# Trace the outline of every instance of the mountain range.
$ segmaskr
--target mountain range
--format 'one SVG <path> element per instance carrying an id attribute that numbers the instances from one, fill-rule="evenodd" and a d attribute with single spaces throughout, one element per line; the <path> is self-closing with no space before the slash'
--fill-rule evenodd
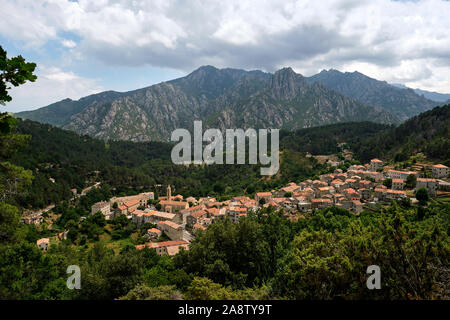
<path id="1" fill-rule="evenodd" d="M 427 99 L 438 102 L 443 103 L 441 102 L 448 104 L 449 101 L 450 103 L 450 94 L 446 94 L 437 92 L 424 90 L 416 88 L 417 89 L 412 89 L 416 93 L 423 96 Z M 392 85 L 400 88 L 407 89 L 411 89 L 402 84 L 394 83 Z"/>
<path id="2" fill-rule="evenodd" d="M 296 73 L 290 68 L 283 68 L 272 74 L 259 71 L 248 71 L 237 69 L 220 69 L 210 66 L 203 66 L 184 77 L 128 92 L 107 91 L 82 98 L 76 101 L 67 99 L 36 110 L 17 113 L 16 116 L 54 125 L 98 138 L 105 139 L 140 141 L 168 141 L 173 130 L 177 128 L 192 129 L 194 120 L 202 120 L 205 127 L 224 128 L 281 128 L 290 130 L 350 121 L 368 121 L 391 124 L 397 124 L 410 117 L 432 108 L 437 103 L 416 94 L 412 89 L 402 89 L 357 73 L 344 73 L 334 70 L 325 71 L 308 78 Z"/>

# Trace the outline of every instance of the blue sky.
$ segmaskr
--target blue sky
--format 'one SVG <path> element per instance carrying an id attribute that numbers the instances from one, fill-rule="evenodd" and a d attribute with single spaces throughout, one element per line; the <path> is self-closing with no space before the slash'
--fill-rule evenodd
<path id="1" fill-rule="evenodd" d="M 287 66 L 306 76 L 331 68 L 352 72 L 356 70 L 374 78 L 394 83 L 401 83 L 410 87 L 446 93 L 450 92 L 450 18 L 450 2 L 438 0 L 404 1 L 376 0 L 340 0 L 318 1 L 292 0 L 280 1 L 258 0 L 201 1 L 163 0 L 142 1 L 134 0 L 78 0 L 3 0 L 0 15 L 0 43 L 10 56 L 19 54 L 38 64 L 38 81 L 11 90 L 13 101 L 7 104 L 6 109 L 13 112 L 38 108 L 68 97 L 74 99 L 105 90 L 128 91 L 182 76 L 203 65 L 272 71 Z"/>
<path id="2" fill-rule="evenodd" d="M 109 65 L 99 60 L 72 60 L 68 48 L 62 45 L 60 41 L 50 41 L 38 48 L 27 47 L 24 43 L 13 41 L 0 35 L 0 43 L 10 56 L 22 55 L 27 61 L 34 62 L 38 65 L 36 72 L 38 76 L 37 83 L 27 83 L 24 87 L 12 89 L 13 102 L 6 104 L 6 111 L 15 112 L 34 109 L 41 107 L 68 97 L 75 99 L 94 93 L 107 90 L 126 91 L 137 89 L 161 82 L 184 76 L 186 72 L 174 69 L 156 67 L 149 65 L 132 66 L 122 65 Z M 46 93 L 46 89 L 52 89 L 51 83 L 39 89 L 41 93 L 30 97 L 26 94 L 35 90 L 31 90 L 36 84 L 42 82 L 41 77 L 45 77 L 52 71 L 67 73 L 72 73 L 77 76 L 72 80 L 86 83 L 78 90 L 70 90 L 71 85 L 69 80 L 63 88 L 59 88 L 59 92 Z M 65 35 L 64 39 L 76 39 L 76 37 Z M 50 69 L 57 68 L 57 70 Z"/>

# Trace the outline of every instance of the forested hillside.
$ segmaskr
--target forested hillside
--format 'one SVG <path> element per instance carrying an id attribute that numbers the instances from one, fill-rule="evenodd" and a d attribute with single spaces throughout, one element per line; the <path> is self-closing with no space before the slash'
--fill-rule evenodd
<path id="1" fill-rule="evenodd" d="M 387 125 L 370 122 L 348 122 L 304 129 L 292 131 L 281 131 L 280 136 L 280 145 L 282 149 L 289 149 L 304 153 L 308 152 L 315 155 L 339 153 L 342 150 L 338 147 L 338 143 L 356 144 L 378 134 L 391 127 Z"/>
<path id="2" fill-rule="evenodd" d="M 267 178 L 260 176 L 260 165 L 215 165 L 201 166 L 197 165 L 183 166 L 173 164 L 169 157 L 173 145 L 167 143 L 155 142 L 138 143 L 122 141 L 104 141 L 28 120 L 19 121 L 18 132 L 32 136 L 28 145 L 13 156 L 12 162 L 34 171 L 34 180 L 29 192 L 18 197 L 17 201 L 25 207 L 43 207 L 72 197 L 71 188 L 82 189 L 99 181 L 109 185 L 115 194 L 130 194 L 155 189 L 155 185 L 172 185 L 177 193 L 196 196 L 214 195 L 224 198 L 245 193 L 252 195 L 256 191 L 266 190 L 280 186 L 290 181 L 296 181 L 313 177 L 327 170 L 326 166 L 319 164 L 314 158 L 306 158 L 302 152 L 287 148 L 282 154 L 280 162 L 280 171 L 275 177 Z M 52 177 L 56 182 L 49 181 Z"/>
<path id="3" fill-rule="evenodd" d="M 437 160 L 448 165 L 450 160 L 450 105 L 440 106 L 412 118 L 397 127 L 390 128 L 372 137 L 351 143 L 351 147 L 355 151 L 357 158 L 363 161 L 367 161 L 375 157 L 386 158 L 395 158 L 399 161 L 405 160 L 411 155 L 418 152 L 422 152 L 428 157 L 433 160 Z"/>

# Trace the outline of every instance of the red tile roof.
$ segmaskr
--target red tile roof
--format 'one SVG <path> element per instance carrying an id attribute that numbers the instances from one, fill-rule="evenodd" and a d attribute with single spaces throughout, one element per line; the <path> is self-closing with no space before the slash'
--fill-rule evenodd
<path id="1" fill-rule="evenodd" d="M 437 165 L 433 165 L 432 167 L 437 168 L 443 168 L 443 169 L 447 168 L 448 170 L 448 167 L 444 165 L 440 164 L 435 164 Z"/>
<path id="2" fill-rule="evenodd" d="M 164 247 L 175 246 L 186 245 L 189 243 L 183 240 L 176 240 L 178 241 L 174 241 L 156 242 L 151 242 L 141 245 L 137 245 L 136 248 L 137 249 L 139 250 L 145 248 L 145 247 L 152 248 Z"/>

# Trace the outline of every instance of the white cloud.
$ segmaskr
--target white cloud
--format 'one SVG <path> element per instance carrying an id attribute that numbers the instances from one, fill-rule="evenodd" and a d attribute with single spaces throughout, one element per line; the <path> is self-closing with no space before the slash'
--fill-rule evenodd
<path id="1" fill-rule="evenodd" d="M 0 15 L 0 34 L 22 41 L 31 46 L 42 46 L 46 41 L 58 39 L 76 58 L 88 60 L 94 58 L 106 64 L 136 66 L 149 65 L 189 71 L 203 64 L 213 64 L 219 67 L 257 68 L 270 71 L 289 64 L 297 71 L 310 75 L 324 68 L 334 68 L 344 70 L 355 68 L 359 71 L 383 80 L 413 84 L 420 87 L 450 92 L 448 67 L 450 60 L 450 21 L 448 17 L 450 2 L 438 0 L 406 1 L 372 0 L 291 1 L 246 0 L 208 1 L 157 0 L 153 1 L 119 0 L 87 1 L 50 0 L 46 1 L 5 0 Z M 76 43 L 68 41 L 61 35 L 65 32 L 75 33 L 81 40 Z"/>
<path id="2" fill-rule="evenodd" d="M 84 96 L 100 92 L 105 90 L 102 86 L 98 85 L 98 80 L 85 78 L 70 72 L 64 71 L 58 68 L 40 65 L 37 69 L 36 73 L 39 78 L 34 82 L 28 82 L 18 87 L 14 87 L 10 90 L 10 94 L 13 98 L 12 102 L 6 104 L 6 110 L 16 112 L 33 109 L 36 107 L 41 107 L 66 98 L 70 98 L 76 100 Z"/>
<path id="3" fill-rule="evenodd" d="M 68 48 L 72 48 L 76 47 L 77 43 L 71 40 L 70 40 L 65 39 L 61 41 L 61 43 L 64 47 Z"/>

